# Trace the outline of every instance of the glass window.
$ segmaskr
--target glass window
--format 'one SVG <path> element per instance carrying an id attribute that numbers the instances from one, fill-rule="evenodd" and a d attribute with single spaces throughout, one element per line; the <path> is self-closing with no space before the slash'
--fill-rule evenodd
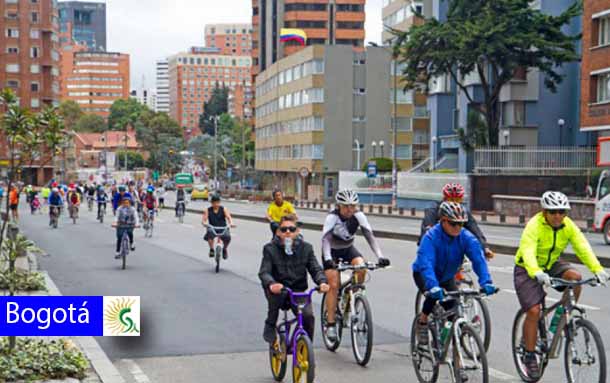
<path id="1" fill-rule="evenodd" d="M 317 74 L 321 74 L 324 73 L 324 61 L 321 59 L 317 59 L 313 61 L 313 73 Z"/>
<path id="2" fill-rule="evenodd" d="M 598 76 L 597 83 L 598 87 L 597 92 L 597 102 L 610 102 L 610 73 L 606 73 L 606 74 Z"/>
<path id="3" fill-rule="evenodd" d="M 17 38 L 19 37 L 19 30 L 14 28 L 7 28 L 6 31 L 6 37 Z"/>
<path id="4" fill-rule="evenodd" d="M 413 102 L 413 91 L 411 90 L 398 90 L 395 95 L 393 89 L 390 89 L 390 99 L 392 104 L 394 103 L 394 99 L 396 96 L 396 103 L 399 104 L 412 104 Z"/>
<path id="5" fill-rule="evenodd" d="M 37 64 L 32 64 L 30 67 L 30 71 L 35 74 L 40 73 L 40 66 Z"/>
<path id="6" fill-rule="evenodd" d="M 19 71 L 19 64 L 6 64 L 6 72 L 11 73 L 18 73 Z"/>
<path id="7" fill-rule="evenodd" d="M 39 83 L 37 82 L 32 82 L 31 85 L 31 91 L 34 92 L 38 92 L 39 90 Z"/>
<path id="8" fill-rule="evenodd" d="M 397 150 L 396 155 L 397 159 L 409 160 L 412 159 L 412 146 L 410 145 L 397 145 Z"/>
<path id="9" fill-rule="evenodd" d="M 40 51 L 39 47 L 31 47 L 30 50 L 30 57 L 33 58 L 38 58 L 40 55 Z"/>
<path id="10" fill-rule="evenodd" d="M 292 75 L 293 73 L 291 69 L 289 69 L 285 71 L 285 79 L 286 83 L 288 83 L 292 81 Z"/>
<path id="11" fill-rule="evenodd" d="M 599 20 L 598 29 L 599 33 L 598 38 L 598 45 L 606 45 L 610 44 L 610 16 L 608 17 L 600 18 Z"/>
<path id="12" fill-rule="evenodd" d="M 396 122 L 396 127 L 397 131 L 411 131 L 412 124 L 411 123 L 411 118 L 405 117 L 399 117 L 395 120 Z M 394 121 L 394 119 L 391 120 Z"/>
<path id="13" fill-rule="evenodd" d="M 32 99 L 31 100 L 31 107 L 34 108 L 38 108 L 40 106 L 40 102 L 39 99 L 35 98 L 34 98 Z"/>

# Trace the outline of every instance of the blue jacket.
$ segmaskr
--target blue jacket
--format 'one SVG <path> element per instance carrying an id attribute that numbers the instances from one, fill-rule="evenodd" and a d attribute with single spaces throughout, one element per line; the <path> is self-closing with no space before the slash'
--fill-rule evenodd
<path id="1" fill-rule="evenodd" d="M 51 193 L 49 196 L 48 200 L 48 204 L 52 206 L 62 206 L 63 204 L 63 200 L 62 196 L 58 193 Z"/>
<path id="2" fill-rule="evenodd" d="M 113 208 L 115 211 L 118 207 L 119 203 L 122 198 L 122 196 L 117 192 L 113 198 L 112 205 L 113 203 Z M 127 191 L 124 194 L 124 196 L 130 199 L 133 206 L 134 200 L 131 194 Z"/>
<path id="3" fill-rule="evenodd" d="M 417 257 L 412 267 L 414 272 L 418 272 L 424 277 L 426 284 L 426 291 L 438 286 L 442 283 L 453 279 L 463 262 L 464 258 L 464 254 L 469 258 L 473 265 L 473 269 L 479 278 L 479 285 L 483 286 L 492 282 L 480 243 L 474 235 L 467 230 L 462 229 L 460 235 L 456 237 L 452 237 L 446 234 L 439 223 L 426 232 L 418 248 Z"/>

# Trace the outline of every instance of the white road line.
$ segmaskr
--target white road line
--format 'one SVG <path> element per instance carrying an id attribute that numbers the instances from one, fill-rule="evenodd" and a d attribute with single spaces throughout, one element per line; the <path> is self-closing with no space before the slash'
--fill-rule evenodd
<path id="1" fill-rule="evenodd" d="M 147 376 L 141 369 L 137 364 L 136 362 L 130 359 L 124 359 L 123 361 L 127 366 L 129 371 L 132 375 L 137 383 L 151 383 L 150 379 Z"/>
<path id="2" fill-rule="evenodd" d="M 514 266 L 498 266 L 488 265 L 488 269 L 491 271 L 497 272 L 501 273 L 512 274 L 514 269 Z"/>
<path id="3" fill-rule="evenodd" d="M 490 377 L 494 377 L 495 378 L 504 381 L 521 381 L 517 377 L 507 374 L 503 372 L 490 367 L 488 368 Z"/>
<path id="4" fill-rule="evenodd" d="M 602 309 L 601 308 L 594 306 L 587 305 L 585 304 L 580 304 L 579 302 L 578 306 L 582 307 L 589 310 L 595 311 L 599 311 Z M 505 289 L 503 288 L 499 291 L 510 293 L 516 295 L 516 291 L 511 289 Z M 547 300 L 554 302 L 558 302 L 560 300 L 559 299 L 548 297 L 547 296 Z"/>

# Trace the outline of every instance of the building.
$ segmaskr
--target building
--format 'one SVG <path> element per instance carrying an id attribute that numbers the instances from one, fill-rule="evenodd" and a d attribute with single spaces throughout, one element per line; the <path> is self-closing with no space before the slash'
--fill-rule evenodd
<path id="1" fill-rule="evenodd" d="M 135 130 L 129 128 L 125 131 L 110 131 L 103 133 L 86 133 L 78 132 L 74 133 L 73 139 L 75 151 L 77 168 L 103 168 L 105 164 L 104 155 L 108 160 L 107 162 L 108 170 L 113 170 L 118 165 L 114 162 L 122 160 L 116 157 L 117 152 L 126 150 L 139 152 L 146 156 L 146 154 L 136 139 L 136 134 Z"/>
<path id="2" fill-rule="evenodd" d="M 155 112 L 164 112 L 169 113 L 170 109 L 169 83 L 168 59 L 161 59 L 156 62 L 156 95 Z"/>
<path id="3" fill-rule="evenodd" d="M 552 93 L 544 84 L 544 77 L 535 69 L 517 71 L 512 81 L 503 87 L 499 96 L 501 120 L 497 139 L 500 147 L 530 146 L 570 146 L 587 145 L 588 137 L 577 130 L 580 125 L 578 108 L 579 102 L 579 62 L 563 64 L 559 71 L 565 77 L 562 83 L 558 85 L 556 93 Z M 461 173 L 472 172 L 474 164 L 472 156 L 461 147 L 457 132 L 459 128 L 468 129 L 468 116 L 473 107 L 448 74 L 434 79 L 429 83 L 428 106 L 430 117 L 430 138 L 432 165 L 434 169 L 444 168 L 457 170 Z M 539 0 L 531 4 L 544 13 L 557 15 L 573 4 L 573 0 Z M 433 17 L 442 21 L 446 18 L 448 3 L 431 0 L 423 0 L 423 8 L 425 17 Z M 464 84 L 477 103 L 482 101 L 481 81 L 476 73 L 467 74 Z M 567 34 L 576 35 L 581 32 L 581 21 L 577 17 L 564 29 Z"/>
<path id="4" fill-rule="evenodd" d="M 145 105 L 151 110 L 154 111 L 156 110 L 156 105 L 157 97 L 154 91 L 144 88 L 138 90 L 132 90 L 130 93 L 130 97 L 136 99 L 140 104 Z"/>
<path id="5" fill-rule="evenodd" d="M 581 131 L 592 135 L 597 134 L 603 137 L 610 136 L 610 0 L 599 0 L 584 2 L 583 25 L 583 40 L 581 76 L 581 99 L 580 103 Z"/>
<path id="6" fill-rule="evenodd" d="M 105 51 L 107 46 L 106 43 L 106 4 L 99 2 L 65 1 L 66 2 L 59 2 L 60 33 L 65 34 L 61 36 L 61 45 L 71 45 L 75 43 L 86 46 L 88 50 L 95 51 Z"/>
<path id="7" fill-rule="evenodd" d="M 185 129 L 185 138 L 201 134 L 199 127 L 199 116 L 204 112 L 204 103 L 208 101 L 215 87 L 226 87 L 231 89 L 244 84 L 246 88 L 251 87 L 250 71 L 252 60 L 250 56 L 238 56 L 222 55 L 218 48 L 193 47 L 187 52 L 179 53 L 168 58 L 170 108 L 170 115 Z"/>
<path id="8" fill-rule="evenodd" d="M 273 176 L 272 184 L 263 187 L 279 185 L 289 194 L 294 194 L 302 198 L 319 199 L 332 198 L 337 189 L 339 171 L 360 169 L 370 157 L 390 157 L 392 152 L 392 107 L 393 93 L 390 73 L 391 53 L 382 47 L 369 47 L 358 53 L 348 46 L 329 46 L 313 45 L 280 60 L 257 75 L 256 90 L 256 169 Z M 405 170 L 412 166 L 412 145 L 413 135 L 410 125 L 400 123 L 397 150 L 398 165 Z M 399 116 L 412 114 L 414 93 L 400 90 L 397 95 Z"/>
<path id="9" fill-rule="evenodd" d="M 382 15 L 383 26 L 393 28 L 402 31 L 406 31 L 415 25 L 421 25 L 423 22 L 423 18 L 417 17 L 416 13 L 423 13 L 423 4 L 422 0 L 384 0 L 383 4 Z M 390 45 L 393 38 L 392 33 L 384 27 L 382 34 L 382 41 L 384 45 Z"/>
<path id="10" fill-rule="evenodd" d="M 224 55 L 250 56 L 252 53 L 252 26 L 249 24 L 209 24 L 205 26 L 205 47 L 216 48 L 220 49 L 220 53 Z"/>
<path id="11" fill-rule="evenodd" d="M 232 116 L 248 122 L 250 122 L 253 116 L 253 106 L 252 104 L 253 96 L 251 87 L 240 84 L 229 90 L 228 103 L 228 113 Z"/>
<path id="12" fill-rule="evenodd" d="M 37 112 L 47 105 L 58 105 L 60 96 L 59 75 L 59 62 L 60 58 L 58 43 L 59 24 L 56 3 L 52 0 L 40 0 L 33 2 L 29 0 L 0 1 L 0 14 L 3 21 L 0 34 L 0 89 L 9 88 L 13 90 L 19 99 L 20 106 Z M 53 165 L 39 163 L 22 169 L 22 178 L 28 182 L 40 184 L 53 177 Z M 0 154 L 4 165 L 6 153 Z"/>
<path id="13" fill-rule="evenodd" d="M 74 52 L 64 51 L 62 58 L 62 100 L 72 100 L 79 104 L 85 113 L 93 113 L 106 118 L 109 114 L 112 103 L 118 99 L 128 99 L 130 95 L 130 59 L 128 54 L 109 52 L 96 52 L 86 51 Z"/>

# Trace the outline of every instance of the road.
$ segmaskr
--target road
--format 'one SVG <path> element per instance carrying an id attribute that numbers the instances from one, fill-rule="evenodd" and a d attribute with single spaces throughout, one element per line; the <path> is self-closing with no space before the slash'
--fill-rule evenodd
<path id="1" fill-rule="evenodd" d="M 64 295 L 140 295 L 142 303 L 142 335 L 138 338 L 97 338 L 99 343 L 128 382 L 272 382 L 265 345 L 261 337 L 266 305 L 257 276 L 262 247 L 269 238 L 267 224 L 238 220 L 230 250 L 230 259 L 223 263 L 221 272 L 216 276 L 202 239 L 203 232 L 198 215 L 188 213 L 183 224 L 176 223 L 172 211 L 161 211 L 153 238 L 147 240 L 140 229 L 136 234 L 136 251 L 129 259 L 127 270 L 121 271 L 119 262 L 113 259 L 114 233 L 110 225 L 96 223 L 94 213 L 83 212 L 76 226 L 62 218 L 58 230 L 49 229 L 46 217 L 22 212 L 21 227 L 26 234 L 49 254 L 38 259 L 41 268 L 47 270 Z M 393 264 L 391 269 L 378 271 L 373 274 L 367 290 L 374 314 L 375 330 L 375 347 L 371 364 L 366 368 L 360 368 L 354 362 L 347 338 L 337 354 L 316 348 L 317 382 L 416 382 L 408 353 L 409 332 L 413 316 L 415 289 L 410 269 L 417 248 L 413 242 L 383 239 L 380 245 Z M 509 346 L 511 328 L 517 305 L 512 282 L 512 257 L 502 256 L 492 262 L 492 277 L 503 291 L 489 300 L 493 321 L 493 337 L 489 357 L 492 382 L 517 382 Z M 610 289 L 586 289 L 582 302 L 588 306 L 590 318 L 598 324 L 606 344 L 610 344 L 610 329 L 605 324 L 610 313 Z M 565 381 L 562 359 L 552 361 L 543 381 Z M 320 232 L 304 230 L 305 238 L 319 248 Z M 357 247 L 368 256 L 372 256 L 363 238 L 357 238 Z M 443 367 L 440 381 L 448 382 L 447 369 Z M 319 313 L 320 296 L 315 296 L 315 312 Z M 319 348 L 322 344 L 318 333 L 314 343 Z M 242 205 L 230 204 L 236 213 Z"/>

